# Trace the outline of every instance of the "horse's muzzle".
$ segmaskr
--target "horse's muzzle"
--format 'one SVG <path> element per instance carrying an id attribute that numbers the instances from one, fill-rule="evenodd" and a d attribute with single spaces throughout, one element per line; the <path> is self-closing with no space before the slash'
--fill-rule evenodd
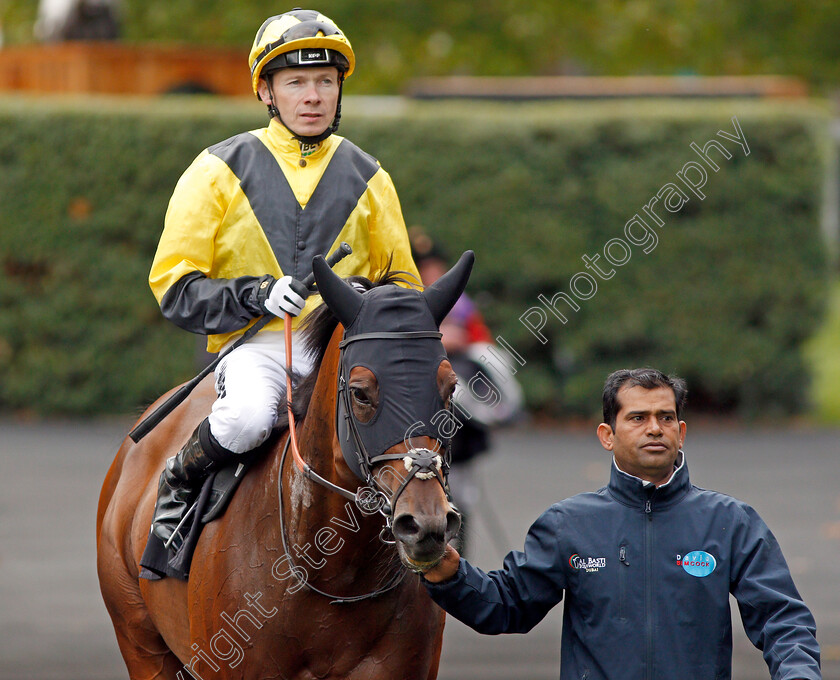
<path id="1" fill-rule="evenodd" d="M 393 520 L 392 531 L 399 547 L 401 557 L 406 566 L 415 570 L 432 566 L 442 558 L 447 544 L 458 533 L 461 522 L 461 515 L 453 509 L 449 509 L 444 515 L 424 515 L 407 512 L 399 513 Z"/>

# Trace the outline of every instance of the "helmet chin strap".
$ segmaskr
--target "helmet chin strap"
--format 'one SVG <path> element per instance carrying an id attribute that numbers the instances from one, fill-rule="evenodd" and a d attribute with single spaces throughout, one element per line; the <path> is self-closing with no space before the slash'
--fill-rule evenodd
<path id="1" fill-rule="evenodd" d="M 275 104 L 270 74 L 265 79 L 270 99 L 270 103 L 268 106 L 268 113 L 270 118 L 276 117 L 280 123 L 290 131 L 294 138 L 303 144 L 307 144 L 312 145 L 320 143 L 332 134 L 337 131 L 340 123 L 342 94 L 344 78 L 344 73 L 339 71 L 339 91 L 338 95 L 335 115 L 332 122 L 325 131 L 318 135 L 313 135 L 307 136 L 298 134 L 282 120 L 279 110 Z"/>

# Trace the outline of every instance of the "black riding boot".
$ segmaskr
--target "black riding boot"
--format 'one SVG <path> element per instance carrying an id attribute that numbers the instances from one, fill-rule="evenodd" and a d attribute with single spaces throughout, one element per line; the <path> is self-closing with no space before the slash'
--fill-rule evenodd
<path id="1" fill-rule="evenodd" d="M 237 455 L 221 446 L 210 433 L 209 423 L 206 418 L 195 430 L 178 454 L 168 459 L 160 478 L 158 493 L 152 524 L 152 532 L 166 543 L 172 537 L 199 489 L 203 481 L 212 470 Z M 177 551 L 184 537 L 179 534 L 171 543 Z"/>

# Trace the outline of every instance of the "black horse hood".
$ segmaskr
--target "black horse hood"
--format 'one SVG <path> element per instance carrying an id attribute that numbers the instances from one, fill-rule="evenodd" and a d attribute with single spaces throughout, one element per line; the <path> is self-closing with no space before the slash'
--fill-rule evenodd
<path id="1" fill-rule="evenodd" d="M 467 252 L 449 273 L 423 292 L 392 285 L 377 287 L 362 293 L 333 274 L 322 260 L 312 263 L 323 300 L 345 325 L 338 389 L 346 391 L 351 369 L 360 366 L 369 369 L 376 377 L 379 389 L 379 402 L 374 416 L 366 424 L 356 420 L 349 405 L 349 394 L 338 400 L 337 429 L 345 459 L 353 471 L 363 480 L 362 468 L 368 468 L 372 460 L 394 446 L 415 436 L 428 436 L 445 443 L 451 435 L 451 422 L 437 384 L 438 369 L 446 354 L 440 339 L 439 324 L 463 292 L 473 261 L 472 252 Z"/>
<path id="2" fill-rule="evenodd" d="M 350 324 L 345 326 L 345 339 L 366 333 L 377 332 L 396 332 L 437 331 L 439 327 L 421 291 L 393 285 L 388 285 L 374 288 L 364 293 L 362 301 L 355 318 Z"/>

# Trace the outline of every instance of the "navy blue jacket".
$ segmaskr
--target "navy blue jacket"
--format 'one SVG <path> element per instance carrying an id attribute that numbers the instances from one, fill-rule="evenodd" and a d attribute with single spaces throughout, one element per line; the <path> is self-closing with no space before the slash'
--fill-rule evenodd
<path id="1" fill-rule="evenodd" d="M 425 583 L 432 598 L 451 615 L 483 634 L 524 633 L 533 627 L 565 596 L 561 654 L 561 680 L 660 680 L 664 678 L 718 680 L 731 678 L 732 637 L 729 593 L 737 599 L 747 634 L 763 654 L 774 680 L 821 679 L 814 619 L 797 592 L 776 539 L 752 507 L 731 497 L 692 486 L 684 460 L 668 483 L 655 489 L 613 467 L 609 485 L 596 492 L 577 495 L 551 506 L 530 528 L 523 550 L 509 553 L 501 570 L 485 573 L 461 559 L 457 575 L 442 584 Z"/>

